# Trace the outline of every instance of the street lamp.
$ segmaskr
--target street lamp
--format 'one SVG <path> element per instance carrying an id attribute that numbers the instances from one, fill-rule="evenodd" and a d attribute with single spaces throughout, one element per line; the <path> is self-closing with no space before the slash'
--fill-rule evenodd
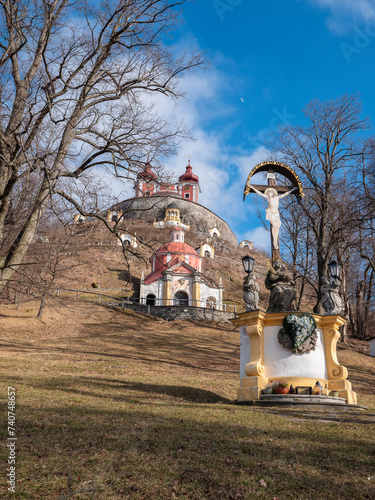
<path id="1" fill-rule="evenodd" d="M 255 259 L 248 255 L 247 255 L 242 258 L 243 267 L 246 273 L 249 274 L 253 272 Z"/>
<path id="2" fill-rule="evenodd" d="M 340 279 L 342 267 L 340 263 L 334 260 L 328 264 L 330 274 L 332 278 L 336 279 Z"/>
<path id="3" fill-rule="evenodd" d="M 255 277 L 253 273 L 255 259 L 247 255 L 242 258 L 242 261 L 244 269 L 247 274 L 244 279 L 243 284 L 243 289 L 244 293 L 243 297 L 246 307 L 246 311 L 253 311 L 258 309 L 258 305 L 259 297 L 258 293 L 259 289 L 259 285 L 255 281 Z"/>

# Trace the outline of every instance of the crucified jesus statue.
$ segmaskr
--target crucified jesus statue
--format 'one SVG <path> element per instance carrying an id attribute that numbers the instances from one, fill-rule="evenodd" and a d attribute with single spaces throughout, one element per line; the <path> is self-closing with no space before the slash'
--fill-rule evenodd
<path id="1" fill-rule="evenodd" d="M 279 231 L 281 223 L 279 212 L 279 200 L 287 196 L 298 189 L 295 187 L 281 195 L 279 195 L 276 189 L 272 187 L 267 188 L 264 193 L 260 191 L 252 185 L 251 186 L 252 190 L 256 193 L 264 198 L 268 200 L 268 207 L 266 210 L 266 220 L 270 221 L 272 237 L 272 244 L 274 249 L 277 250 L 279 249 Z"/>

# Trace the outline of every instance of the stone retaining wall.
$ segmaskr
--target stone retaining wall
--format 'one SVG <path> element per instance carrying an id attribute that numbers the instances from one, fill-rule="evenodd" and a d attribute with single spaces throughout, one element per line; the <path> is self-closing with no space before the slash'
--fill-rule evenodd
<path id="1" fill-rule="evenodd" d="M 237 316 L 232 312 L 227 312 L 204 308 L 180 306 L 155 306 L 136 304 L 129 304 L 125 303 L 124 307 L 140 312 L 150 314 L 154 316 L 162 318 L 168 321 L 181 320 L 206 320 L 229 323 L 229 320 Z"/>

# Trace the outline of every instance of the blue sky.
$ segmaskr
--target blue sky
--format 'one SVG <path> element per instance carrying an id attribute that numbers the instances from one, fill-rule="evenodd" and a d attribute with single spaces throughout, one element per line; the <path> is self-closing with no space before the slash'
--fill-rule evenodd
<path id="1" fill-rule="evenodd" d="M 242 192 L 249 171 L 258 163 L 268 158 L 264 142 L 267 132 L 287 123 L 294 125 L 303 123 L 303 107 L 313 99 L 332 99 L 345 93 L 360 92 L 363 102 L 363 114 L 373 118 L 375 114 L 374 72 L 375 54 L 375 0 L 198 0 L 184 5 L 183 23 L 174 34 L 173 42 L 179 51 L 185 48 L 205 51 L 210 63 L 209 70 L 201 70 L 184 78 L 182 85 L 187 98 L 174 105 L 162 103 L 163 110 L 171 119 L 183 118 L 195 136 L 195 142 L 184 143 L 177 157 L 167 160 L 166 167 L 177 175 L 183 173 L 189 154 L 194 171 L 199 175 L 202 191 L 201 202 L 228 222 L 239 239 L 250 238 L 256 245 L 270 248 L 269 237 L 257 215 L 259 211 L 264 214 L 264 201 L 253 195 L 242 202 Z"/>

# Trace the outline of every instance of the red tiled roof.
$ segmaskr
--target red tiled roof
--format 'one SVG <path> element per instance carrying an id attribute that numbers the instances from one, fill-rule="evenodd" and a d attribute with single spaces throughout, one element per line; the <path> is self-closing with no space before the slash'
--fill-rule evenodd
<path id="1" fill-rule="evenodd" d="M 174 267 L 172 266 L 176 265 L 176 268 L 170 270 L 174 273 L 192 274 L 190 273 L 192 273 L 191 269 L 187 268 L 184 261 L 178 262 L 177 258 L 175 258 L 168 263 L 168 267 Z M 161 278 L 162 274 L 167 268 L 166 266 L 164 266 L 154 271 L 154 272 L 148 275 L 144 281 L 145 284 L 148 284 L 152 283 L 158 279 Z"/>
<path id="2" fill-rule="evenodd" d="M 170 242 L 163 245 L 158 249 L 156 253 L 158 254 L 163 253 L 178 253 L 194 255 L 198 255 L 194 248 L 192 247 L 186 243 L 179 242 L 175 241 L 171 242 Z"/>

